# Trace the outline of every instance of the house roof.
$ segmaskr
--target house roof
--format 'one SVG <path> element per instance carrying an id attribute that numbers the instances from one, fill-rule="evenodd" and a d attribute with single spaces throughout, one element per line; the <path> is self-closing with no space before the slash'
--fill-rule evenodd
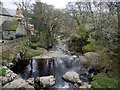
<path id="1" fill-rule="evenodd" d="M 16 10 L 12 9 L 4 8 L 5 7 L 0 7 L 0 11 L 1 9 L 0 14 L 0 15 L 13 17 L 14 16 L 16 15 Z"/>
<path id="2" fill-rule="evenodd" d="M 2 14 L 9 15 L 9 14 L 6 10 L 5 8 L 1 7 L 0 8 L 1 8 L 1 12 L 0 13 Z"/>
<path id="3" fill-rule="evenodd" d="M 4 21 L 0 27 L 1 27 L 3 31 L 12 30 L 16 30 L 16 29 L 18 25 L 18 23 L 14 21 Z"/>
<path id="4" fill-rule="evenodd" d="M 15 9 L 11 9 L 5 8 L 5 9 L 11 16 L 15 16 L 16 14 L 16 10 Z"/>

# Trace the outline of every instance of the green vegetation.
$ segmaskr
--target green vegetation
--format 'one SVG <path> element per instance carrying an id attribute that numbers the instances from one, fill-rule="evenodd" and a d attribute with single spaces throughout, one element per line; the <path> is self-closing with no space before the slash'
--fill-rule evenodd
<path id="1" fill-rule="evenodd" d="M 45 49 L 38 46 L 38 43 L 33 42 L 29 41 L 30 42 L 22 43 L 18 46 L 18 52 L 21 52 L 24 58 L 25 57 L 30 59 L 35 56 L 39 56 L 40 54 L 44 53 Z"/>
<path id="2" fill-rule="evenodd" d="M 31 0 L 27 0 L 24 2 L 20 2 L 16 5 L 22 7 L 23 11 L 24 18 L 26 19 L 27 23 L 25 27 L 27 27 L 27 24 L 30 23 L 34 25 L 35 33 L 36 33 L 34 36 L 29 33 L 29 45 L 27 45 L 23 44 L 19 45 L 18 51 L 30 59 L 35 56 L 42 54 L 44 50 L 39 48 L 44 48 L 48 50 L 52 48 L 55 44 L 56 43 L 57 35 L 59 35 L 61 40 L 61 38 L 65 38 L 68 42 L 68 46 L 70 50 L 76 53 L 76 52 L 84 54 L 84 53 L 89 52 L 97 52 L 97 55 L 91 55 L 90 59 L 86 58 L 86 62 L 90 63 L 94 63 L 93 68 L 98 69 L 102 69 L 98 71 L 97 75 L 93 77 L 92 86 L 94 88 L 120 88 L 118 84 L 118 83 L 120 79 L 118 76 L 117 78 L 119 72 L 118 72 L 120 60 L 118 60 L 119 54 L 120 46 L 118 42 L 120 41 L 120 34 L 119 36 L 120 28 L 120 2 L 100 2 L 102 1 L 96 2 L 78 2 L 80 1 L 73 2 L 69 2 L 65 9 L 62 10 L 56 9 L 52 5 L 48 5 L 45 3 L 40 2 L 36 2 L 32 5 L 29 5 Z M 3 26 L 3 30 L 13 29 L 14 30 L 16 29 L 18 24 L 14 22 L 12 23 L 8 21 L 7 22 L 5 21 Z M 4 51 L 3 53 L 2 51 L 2 56 L 3 60 L 8 60 L 8 63 L 12 58 L 9 51 Z M 32 6 L 32 9 L 28 9 L 30 8 L 27 6 Z"/>
<path id="3" fill-rule="evenodd" d="M 0 66 L 0 76 L 5 76 L 6 72 L 6 69 L 4 67 Z"/>
<path id="4" fill-rule="evenodd" d="M 87 52 L 91 52 L 95 51 L 95 48 L 93 44 L 90 43 L 86 45 L 87 46 L 82 47 L 82 49 L 84 53 Z"/>
<path id="5" fill-rule="evenodd" d="M 9 50 L 5 50 L 7 51 L 2 51 L 2 60 L 7 60 L 7 61 L 9 64 L 12 60 L 13 59 L 11 55 Z"/>
<path id="6" fill-rule="evenodd" d="M 90 43 L 82 47 L 82 49 L 84 53 L 87 52 L 94 52 L 95 50 L 95 41 L 90 35 L 87 41 Z"/>
<path id="7" fill-rule="evenodd" d="M 89 38 L 88 30 L 89 31 L 89 26 L 87 24 L 82 24 L 82 25 L 81 24 L 79 30 L 81 31 L 78 34 L 73 35 L 72 37 L 70 38 L 70 40 L 69 40 L 69 45 L 68 45 L 71 51 L 76 51 L 76 52 L 80 52 L 83 53 L 83 51 L 85 49 L 85 50 L 88 50 L 88 51 L 94 48 L 92 46 L 91 44 L 93 44 L 92 40 L 90 41 L 91 38 Z M 87 45 L 83 50 L 83 48 L 85 45 Z M 87 44 L 89 44 L 88 46 Z M 91 43 L 90 42 L 91 42 Z M 90 44 L 89 43 L 90 43 Z"/>
<path id="8" fill-rule="evenodd" d="M 93 88 L 120 88 L 119 84 L 120 78 L 120 77 L 115 76 L 111 77 L 109 77 L 104 73 L 99 73 L 101 74 L 97 74 L 93 79 L 92 83 L 91 83 Z"/>
<path id="9" fill-rule="evenodd" d="M 20 44 L 18 48 L 18 51 L 22 53 L 24 53 L 26 50 L 26 46 L 24 44 Z"/>
<path id="10" fill-rule="evenodd" d="M 18 26 L 18 24 L 14 24 L 9 26 L 9 30 L 16 30 Z"/>
<path id="11" fill-rule="evenodd" d="M 39 56 L 41 53 L 42 52 L 37 50 L 31 49 L 26 52 L 26 56 L 30 59 L 35 56 Z"/>
<path id="12" fill-rule="evenodd" d="M 59 29 L 60 25 L 59 19 L 60 19 L 61 12 L 59 10 L 53 9 L 55 8 L 51 5 L 48 5 L 44 3 L 40 2 L 36 2 L 33 6 L 33 14 L 31 14 L 31 18 L 32 18 L 30 22 L 35 26 L 35 30 L 37 30 L 37 33 L 36 38 L 32 37 L 35 38 L 30 40 L 37 42 L 35 41 L 37 41 L 40 47 L 41 46 L 45 48 L 48 49 L 52 48 L 55 42 L 56 35 Z"/>
<path id="13" fill-rule="evenodd" d="M 88 33 L 88 32 L 90 29 L 88 24 L 81 24 L 79 27 L 79 29 L 80 31 L 78 35 L 81 37 L 83 37 L 89 34 Z"/>

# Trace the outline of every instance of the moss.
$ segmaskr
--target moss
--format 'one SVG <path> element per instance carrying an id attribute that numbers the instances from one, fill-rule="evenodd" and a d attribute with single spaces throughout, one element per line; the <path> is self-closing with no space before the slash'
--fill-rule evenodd
<path id="1" fill-rule="evenodd" d="M 101 74 L 96 74 L 98 75 L 94 76 L 92 80 L 93 80 L 91 83 L 93 88 L 120 88 L 119 83 L 120 77 L 112 76 L 114 77 L 109 77 L 104 73 L 99 73 Z"/>
<path id="2" fill-rule="evenodd" d="M 6 69 L 1 66 L 0 67 L 0 76 L 5 76 L 6 72 Z"/>
<path id="3" fill-rule="evenodd" d="M 86 45 L 87 46 L 82 47 L 83 52 L 91 52 L 95 51 L 94 45 L 90 43 Z"/>
<path id="4" fill-rule="evenodd" d="M 18 26 L 18 24 L 12 24 L 14 25 L 10 25 L 9 28 L 11 30 L 16 30 Z"/>
<path id="5" fill-rule="evenodd" d="M 41 54 L 41 52 L 37 50 L 31 49 L 26 52 L 26 56 L 30 59 L 35 56 L 37 56 Z"/>

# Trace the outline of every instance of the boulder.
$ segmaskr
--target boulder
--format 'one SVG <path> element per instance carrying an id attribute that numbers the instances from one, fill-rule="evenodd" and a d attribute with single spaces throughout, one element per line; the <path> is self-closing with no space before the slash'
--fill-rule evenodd
<path id="1" fill-rule="evenodd" d="M 91 88 L 91 85 L 86 82 L 83 82 L 81 85 L 87 88 Z"/>
<path id="2" fill-rule="evenodd" d="M 34 85 L 34 78 L 30 78 L 25 81 L 31 85 Z"/>
<path id="3" fill-rule="evenodd" d="M 87 69 L 91 68 L 95 68 L 97 66 L 98 68 L 98 65 L 101 59 L 101 55 L 99 53 L 95 52 L 88 52 L 84 54 L 85 59 L 86 57 L 86 62 L 83 62 L 83 67 L 87 68 Z"/>
<path id="4" fill-rule="evenodd" d="M 8 83 L 2 87 L 3 90 L 7 88 L 11 88 L 15 89 L 18 88 L 19 89 L 24 88 L 24 90 L 29 88 L 34 89 L 34 87 L 30 85 L 26 82 L 24 81 L 26 80 L 20 79 L 15 79 L 15 80 L 9 83 Z"/>
<path id="5" fill-rule="evenodd" d="M 82 62 L 86 62 L 86 57 L 82 56 L 79 56 L 80 61 Z"/>
<path id="6" fill-rule="evenodd" d="M 77 58 L 79 56 L 74 55 L 70 57 L 74 58 L 73 59 Z"/>
<path id="7" fill-rule="evenodd" d="M 84 89 L 88 87 L 84 86 L 81 86 L 78 88 L 84 88 Z"/>
<path id="8" fill-rule="evenodd" d="M 7 67 L 11 68 L 15 65 L 13 63 L 8 63 Z"/>
<path id="9" fill-rule="evenodd" d="M 5 66 L 4 67 L 6 70 L 6 72 L 5 76 L 0 76 L 0 80 L 1 80 L 3 85 L 8 83 L 9 82 L 13 81 L 14 79 L 18 79 L 19 77 L 19 76 L 9 69 Z"/>
<path id="10" fill-rule="evenodd" d="M 50 75 L 51 76 L 47 76 L 37 77 L 36 79 L 39 83 L 40 81 L 40 85 L 44 86 L 42 87 L 51 86 L 55 84 L 55 80 L 54 76 Z"/>
<path id="11" fill-rule="evenodd" d="M 78 73 L 73 71 L 68 71 L 70 72 L 66 72 L 63 76 L 63 80 L 64 79 L 71 82 L 76 83 L 80 83 L 80 85 L 82 81 L 80 80 L 79 75 Z"/>
<path id="12" fill-rule="evenodd" d="M 100 59 L 100 55 L 98 53 L 94 52 L 88 52 L 83 55 L 89 60 L 92 61 L 96 61 Z"/>

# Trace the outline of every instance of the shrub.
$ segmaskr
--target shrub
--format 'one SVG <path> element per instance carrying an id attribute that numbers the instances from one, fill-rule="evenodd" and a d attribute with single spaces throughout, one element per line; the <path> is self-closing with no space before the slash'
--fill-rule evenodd
<path id="1" fill-rule="evenodd" d="M 86 24 L 81 24 L 79 27 L 80 31 L 79 35 L 82 36 L 86 36 L 86 35 L 89 30 L 89 26 Z"/>
<path id="2" fill-rule="evenodd" d="M 31 34 L 30 41 L 36 43 L 38 42 L 38 37 L 36 36 L 32 36 Z"/>
<path id="3" fill-rule="evenodd" d="M 93 88 L 120 88 L 119 83 L 120 77 L 112 76 L 114 77 L 109 77 L 104 73 L 99 73 L 101 74 L 96 74 L 98 75 L 94 76 L 92 80 L 93 80 L 91 83 Z"/>
<path id="4" fill-rule="evenodd" d="M 35 50 L 31 49 L 26 52 L 26 56 L 30 59 L 32 59 L 32 57 L 37 56 L 41 54 L 40 51 Z"/>
<path id="5" fill-rule="evenodd" d="M 79 31 L 80 29 L 79 33 L 72 36 L 71 37 L 69 41 L 68 46 L 72 52 L 73 51 L 84 53 L 83 52 L 82 48 L 86 45 L 89 44 L 90 41 L 88 40 L 89 36 L 88 32 L 89 30 L 89 26 L 86 24 L 81 24 L 79 27 Z M 88 46 L 87 45 L 87 47 L 88 47 Z"/>
<path id="6" fill-rule="evenodd" d="M 95 41 L 90 35 L 87 41 L 90 42 L 90 43 L 83 47 L 82 48 L 83 52 L 91 52 L 95 51 Z"/>

